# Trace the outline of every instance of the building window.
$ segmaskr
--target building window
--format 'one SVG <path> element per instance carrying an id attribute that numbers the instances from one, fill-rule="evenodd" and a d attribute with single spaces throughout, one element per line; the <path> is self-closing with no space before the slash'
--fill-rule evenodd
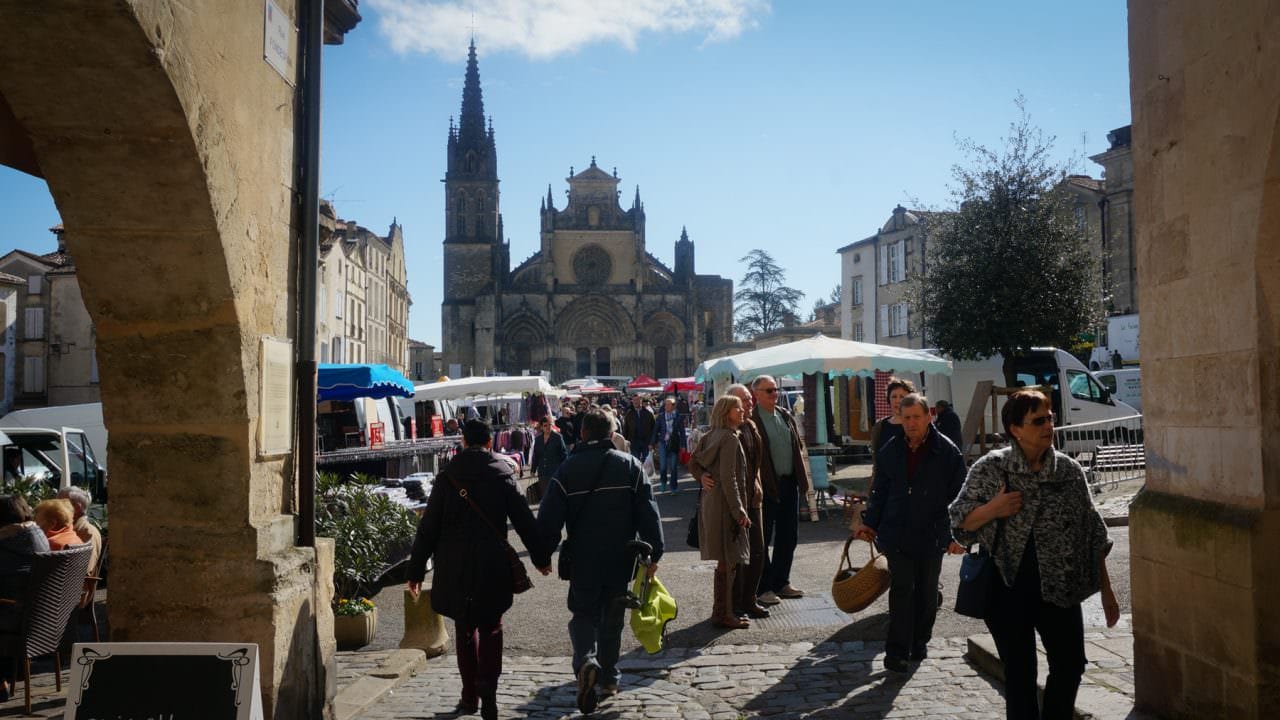
<path id="1" fill-rule="evenodd" d="M 851 287 L 852 305 L 861 305 L 863 301 L 862 294 L 862 276 L 854 276 L 851 280 Z"/>
<path id="2" fill-rule="evenodd" d="M 334 301 L 335 318 L 340 319 L 344 318 L 344 294 L 340 291 L 335 291 L 335 303 Z"/>
<path id="3" fill-rule="evenodd" d="M 654 378 L 664 378 L 670 376 L 669 367 L 669 355 L 670 349 L 666 346 L 658 346 L 654 348 Z"/>
<path id="4" fill-rule="evenodd" d="M 32 275 L 27 277 L 28 294 L 33 295 L 39 295 L 42 291 L 42 283 L 43 277 L 40 275 Z"/>
<path id="5" fill-rule="evenodd" d="M 589 348 L 578 348 L 576 351 L 576 365 L 577 371 L 576 375 L 579 377 L 585 377 L 591 375 L 591 352 Z"/>
<path id="6" fill-rule="evenodd" d="M 42 339 L 44 336 L 43 315 L 44 307 L 35 307 L 33 308 L 26 308 L 24 319 L 24 339 Z"/>
<path id="7" fill-rule="evenodd" d="M 421 360 L 414 363 L 414 378 L 420 380 L 424 379 L 423 368 Z"/>
<path id="8" fill-rule="evenodd" d="M 860 342 L 864 340 L 863 324 L 860 322 L 854 324 L 853 329 L 853 340 Z"/>
<path id="9" fill-rule="evenodd" d="M 596 355 L 596 375 L 606 376 L 611 375 L 610 360 L 610 350 L 606 347 L 597 348 Z"/>
<path id="10" fill-rule="evenodd" d="M 1074 209 L 1074 213 L 1077 230 L 1080 238 L 1087 241 L 1088 240 L 1087 221 L 1086 208 L 1082 205 L 1077 205 Z"/>
<path id="11" fill-rule="evenodd" d="M 515 349 L 515 370 L 532 370 L 531 348 L 527 345 L 517 345 Z"/>
<path id="12" fill-rule="evenodd" d="M 887 268 L 888 276 L 887 281 L 890 283 L 902 282 L 905 278 L 905 241 L 899 241 L 888 246 L 887 259 Z"/>
<path id="13" fill-rule="evenodd" d="M 23 390 L 27 393 L 43 393 L 45 388 L 44 367 L 44 360 L 41 356 L 32 358 L 25 358 L 24 363 L 24 373 Z"/>
<path id="14" fill-rule="evenodd" d="M 908 330 L 907 307 L 907 303 L 898 303 L 891 306 L 891 336 L 899 336 L 906 335 Z"/>

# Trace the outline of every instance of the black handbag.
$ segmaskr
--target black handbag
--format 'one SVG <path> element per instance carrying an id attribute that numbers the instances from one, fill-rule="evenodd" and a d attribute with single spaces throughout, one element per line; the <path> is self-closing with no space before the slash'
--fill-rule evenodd
<path id="1" fill-rule="evenodd" d="M 988 617 L 996 587 L 995 583 L 1000 582 L 999 573 L 995 565 L 994 559 L 986 549 L 968 553 L 961 559 L 960 578 L 957 590 L 955 613 L 983 620 Z"/>
<path id="2" fill-rule="evenodd" d="M 699 520 L 700 492 L 698 505 L 695 505 L 695 509 L 688 526 L 686 541 L 687 545 L 691 548 L 696 549 L 700 548 L 699 531 Z"/>
<path id="3" fill-rule="evenodd" d="M 516 551 L 506 539 L 505 534 L 496 527 L 470 497 L 466 489 L 462 488 L 452 476 L 446 474 L 446 477 L 470 507 L 479 515 L 481 519 L 499 538 L 504 545 L 510 570 L 513 594 L 520 594 L 532 589 L 533 585 L 523 561 L 519 557 Z"/>

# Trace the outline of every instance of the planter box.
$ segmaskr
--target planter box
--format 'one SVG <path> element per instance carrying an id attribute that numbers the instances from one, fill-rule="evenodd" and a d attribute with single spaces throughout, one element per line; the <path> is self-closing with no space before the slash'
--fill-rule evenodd
<path id="1" fill-rule="evenodd" d="M 365 646 L 372 642 L 375 635 L 377 620 L 377 608 L 374 608 L 371 612 L 353 616 L 334 615 L 334 627 L 336 643 L 339 650 L 354 650 Z"/>

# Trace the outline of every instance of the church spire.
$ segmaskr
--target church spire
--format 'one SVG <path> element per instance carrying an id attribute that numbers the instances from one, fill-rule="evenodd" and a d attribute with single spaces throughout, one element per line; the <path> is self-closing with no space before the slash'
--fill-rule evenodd
<path id="1" fill-rule="evenodd" d="M 546 199 L 546 209 L 555 209 L 554 204 L 554 199 L 551 184 L 548 184 L 548 187 Z"/>
<path id="2" fill-rule="evenodd" d="M 461 142 L 465 145 L 473 143 L 479 145 L 486 136 L 485 116 L 475 43 L 473 38 L 469 47 L 459 122 L 459 133 Z"/>

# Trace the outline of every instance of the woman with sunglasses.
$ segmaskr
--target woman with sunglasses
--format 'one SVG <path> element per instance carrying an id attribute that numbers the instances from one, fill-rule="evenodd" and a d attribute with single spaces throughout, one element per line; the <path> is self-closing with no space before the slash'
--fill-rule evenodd
<path id="1" fill-rule="evenodd" d="M 986 620 L 1006 672 L 1006 717 L 1012 720 L 1070 718 L 1086 662 L 1081 602 L 1100 590 L 1108 627 L 1115 625 L 1121 612 L 1108 578 L 1105 559 L 1112 545 L 1102 518 L 1094 506 L 1085 475 L 1077 461 L 1054 449 L 1054 419 L 1049 398 L 1037 390 L 1020 390 L 1009 397 L 1002 411 L 1002 423 L 1010 446 L 991 451 L 971 467 L 959 495 L 949 509 L 955 539 L 964 547 L 978 542 L 991 553 L 996 570 Z M 1037 702 L 1037 632 L 1049 658 L 1042 710 Z"/>

